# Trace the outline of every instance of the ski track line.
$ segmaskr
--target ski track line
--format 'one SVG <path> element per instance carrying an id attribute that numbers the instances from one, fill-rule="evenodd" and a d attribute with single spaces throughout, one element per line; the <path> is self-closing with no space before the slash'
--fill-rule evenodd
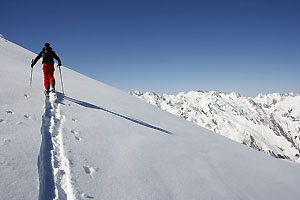
<path id="1" fill-rule="evenodd" d="M 60 107 L 61 105 L 56 96 L 50 93 L 50 97 L 46 97 L 45 104 L 45 112 L 43 116 L 41 131 L 42 137 L 42 142 L 38 159 L 38 163 L 39 179 L 40 183 L 39 196 L 39 200 L 74 200 L 76 199 L 72 183 L 71 172 L 70 167 L 70 163 L 69 159 L 65 156 L 63 138 L 63 123 L 65 118 L 60 112 Z"/>

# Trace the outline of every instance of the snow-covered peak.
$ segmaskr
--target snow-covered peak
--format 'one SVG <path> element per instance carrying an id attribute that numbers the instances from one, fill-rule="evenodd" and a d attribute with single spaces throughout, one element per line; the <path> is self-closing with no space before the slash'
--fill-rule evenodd
<path id="1" fill-rule="evenodd" d="M 179 93 L 176 95 L 158 95 L 154 93 L 147 93 L 136 95 L 132 94 L 173 114 L 177 115 L 187 120 L 195 123 L 236 141 L 264 152 L 270 155 L 280 158 L 287 158 L 292 160 L 299 161 L 300 149 L 300 95 L 292 93 L 286 94 L 273 93 L 264 95 L 260 93 L 256 98 L 244 97 L 237 93 L 224 93 L 216 91 L 191 91 L 186 93 Z"/>
<path id="2" fill-rule="evenodd" d="M 131 95 L 138 96 L 142 95 L 143 93 L 138 90 L 133 91 L 135 92 L 130 92 Z"/>

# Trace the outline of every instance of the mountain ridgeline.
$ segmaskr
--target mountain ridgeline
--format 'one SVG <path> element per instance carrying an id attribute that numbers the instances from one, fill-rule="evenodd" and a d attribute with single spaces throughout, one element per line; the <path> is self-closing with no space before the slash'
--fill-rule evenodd
<path id="1" fill-rule="evenodd" d="M 193 91 L 185 93 L 179 93 L 176 95 L 159 95 L 152 92 L 143 93 L 136 91 L 131 93 L 133 95 L 175 115 L 179 116 L 198 125 L 209 129 L 224 136 L 275 157 L 283 159 L 288 159 L 300 162 L 299 156 L 300 152 L 300 96 L 292 93 L 288 94 L 279 94 L 277 93 L 265 95 L 261 94 L 254 98 L 241 96 L 240 94 L 234 93 L 227 94 L 215 91 Z"/>

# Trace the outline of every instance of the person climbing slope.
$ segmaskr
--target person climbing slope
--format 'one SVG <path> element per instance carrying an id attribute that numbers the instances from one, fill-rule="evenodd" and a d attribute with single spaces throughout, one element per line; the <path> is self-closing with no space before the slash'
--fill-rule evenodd
<path id="1" fill-rule="evenodd" d="M 32 69 L 34 66 L 41 57 L 43 57 L 42 64 L 43 62 L 44 81 L 45 90 L 45 94 L 47 95 L 51 92 L 55 93 L 55 87 L 54 68 L 54 57 L 58 62 L 58 67 L 62 66 L 61 65 L 61 61 L 60 59 L 52 49 L 49 43 L 45 43 L 44 46 L 44 48 L 42 50 L 33 61 L 31 65 Z"/>

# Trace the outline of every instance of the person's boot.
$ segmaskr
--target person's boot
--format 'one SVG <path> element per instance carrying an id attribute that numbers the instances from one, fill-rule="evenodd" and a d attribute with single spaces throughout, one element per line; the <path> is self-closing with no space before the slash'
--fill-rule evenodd
<path id="1" fill-rule="evenodd" d="M 45 90 L 44 92 L 46 96 L 49 96 L 50 91 L 46 89 Z"/>
<path id="2" fill-rule="evenodd" d="M 53 82 L 50 86 L 50 92 L 55 93 L 55 86 Z"/>

